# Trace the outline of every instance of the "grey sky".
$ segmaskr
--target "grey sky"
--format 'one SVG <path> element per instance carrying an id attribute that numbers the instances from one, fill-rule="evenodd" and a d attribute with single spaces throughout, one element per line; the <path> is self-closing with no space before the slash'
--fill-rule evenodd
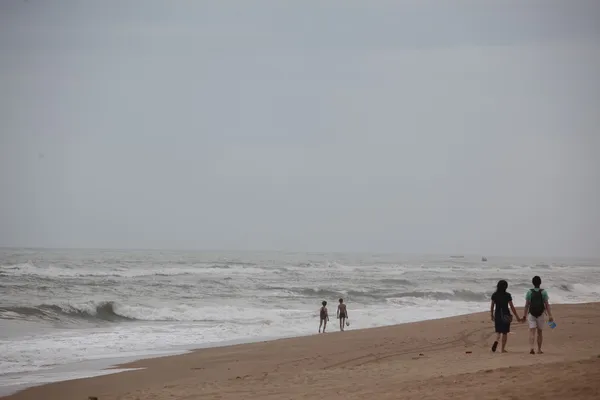
<path id="1" fill-rule="evenodd" d="M 211 1 L 5 1 L 0 2 L 0 245 L 11 246 L 368 251 L 526 255 L 600 255 L 600 76 L 600 4 L 596 1 L 402 1 Z"/>

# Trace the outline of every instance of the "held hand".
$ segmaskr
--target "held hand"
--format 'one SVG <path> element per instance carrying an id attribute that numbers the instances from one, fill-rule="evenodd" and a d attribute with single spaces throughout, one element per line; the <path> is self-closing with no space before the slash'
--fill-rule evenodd
<path id="1" fill-rule="evenodd" d="M 554 322 L 554 320 L 552 316 L 549 317 L 549 322 Z"/>

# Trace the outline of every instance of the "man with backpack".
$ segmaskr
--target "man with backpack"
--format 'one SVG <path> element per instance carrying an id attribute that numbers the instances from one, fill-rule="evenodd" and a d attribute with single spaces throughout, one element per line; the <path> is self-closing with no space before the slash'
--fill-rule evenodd
<path id="1" fill-rule="evenodd" d="M 543 334 L 543 328 L 546 322 L 544 314 L 547 313 L 549 317 L 549 321 L 552 322 L 553 318 L 548 300 L 549 298 L 547 291 L 540 288 L 541 284 L 541 279 L 539 276 L 535 276 L 532 280 L 534 288 L 529 290 L 526 295 L 526 303 L 524 313 L 527 317 L 530 331 L 529 341 L 530 345 L 530 354 L 535 354 L 534 347 L 536 333 L 537 331 L 537 340 L 538 354 L 543 354 L 542 350 Z"/>

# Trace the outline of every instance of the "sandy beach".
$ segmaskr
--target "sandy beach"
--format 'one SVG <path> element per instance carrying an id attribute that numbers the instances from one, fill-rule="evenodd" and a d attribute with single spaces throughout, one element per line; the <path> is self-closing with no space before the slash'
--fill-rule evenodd
<path id="1" fill-rule="evenodd" d="M 388 327 L 338 333 L 333 319 L 328 334 L 199 350 L 187 354 L 137 361 L 120 367 L 143 369 L 105 376 L 55 383 L 27 389 L 4 399 L 9 400 L 82 400 L 95 395 L 99 400 L 234 399 L 436 399 L 449 398 L 472 399 L 519 399 L 534 396 L 538 399 L 597 399 L 600 395 L 600 303 L 553 306 L 558 326 L 555 330 L 546 329 L 544 355 L 528 355 L 527 325 L 516 323 L 509 337 L 508 354 L 491 353 L 490 348 L 494 335 L 488 312 Z"/>

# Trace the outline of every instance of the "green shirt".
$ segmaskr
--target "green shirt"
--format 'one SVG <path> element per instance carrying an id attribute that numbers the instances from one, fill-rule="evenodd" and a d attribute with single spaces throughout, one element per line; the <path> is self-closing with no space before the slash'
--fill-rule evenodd
<path id="1" fill-rule="evenodd" d="M 532 290 L 537 291 L 541 290 L 538 288 L 533 288 L 535 289 L 528 290 L 526 294 L 526 301 L 529 302 L 531 301 L 531 292 Z M 542 295 L 543 299 L 544 302 L 548 302 L 549 297 L 546 289 L 543 289 Z"/>

